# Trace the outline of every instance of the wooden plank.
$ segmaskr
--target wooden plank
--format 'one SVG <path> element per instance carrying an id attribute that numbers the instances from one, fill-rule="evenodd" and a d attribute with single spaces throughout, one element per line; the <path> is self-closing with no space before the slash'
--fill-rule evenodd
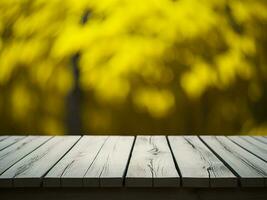
<path id="1" fill-rule="evenodd" d="M 267 137 L 265 136 L 253 136 L 254 139 L 259 141 L 265 144 L 267 144 Z"/>
<path id="2" fill-rule="evenodd" d="M 173 153 L 181 173 L 182 183 L 184 187 L 237 187 L 237 178 L 207 147 L 197 136 L 168 136 L 171 147 Z"/>
<path id="3" fill-rule="evenodd" d="M 223 160 L 240 176 L 241 186 L 248 187 L 262 187 L 266 184 L 264 179 L 267 177 L 267 163 L 242 148 L 224 136 L 201 136 L 201 139 Z"/>
<path id="4" fill-rule="evenodd" d="M 13 181 L 13 186 L 18 187 L 37 187 L 41 185 L 42 178 L 49 169 L 69 150 L 75 143 L 79 138 L 79 136 L 55 136 L 40 147 L 31 153 L 15 164 L 0 176 L 0 186 L 5 187 L 12 187 L 12 179 Z"/>
<path id="5" fill-rule="evenodd" d="M 0 174 L 1 174 L 18 161 L 37 148 L 49 139 L 52 136 L 28 136 L 19 141 L 13 145 L 10 146 L 1 151 L 0 152 Z"/>
<path id="6" fill-rule="evenodd" d="M 127 165 L 131 150 L 134 139 L 134 136 L 110 136 L 107 140 L 99 153 L 90 166 L 84 177 L 84 186 L 91 186 L 96 187 L 100 186 L 105 187 L 121 187 L 123 184 L 123 177 L 126 170 Z"/>
<path id="7" fill-rule="evenodd" d="M 7 135 L 3 135 L 1 136 L 0 137 L 0 142 L 9 137 Z"/>
<path id="8" fill-rule="evenodd" d="M 230 136 L 229 139 L 230 139 L 234 142 L 250 152 L 264 160 L 266 163 L 267 161 L 267 144 L 263 143 L 258 140 L 257 140 L 252 137 L 248 136 Z"/>
<path id="9" fill-rule="evenodd" d="M 59 187 L 60 185 L 66 187 L 79 187 L 83 186 L 83 178 L 86 172 L 104 144 L 108 137 L 106 136 L 83 136 L 75 146 L 51 169 L 44 179 L 44 187 Z"/>
<path id="10" fill-rule="evenodd" d="M 0 141 L 0 151 L 17 142 L 25 137 L 26 136 L 9 136 L 8 138 L 4 138 L 4 140 Z"/>
<path id="11" fill-rule="evenodd" d="M 169 149 L 166 137 L 162 136 L 137 136 L 136 140 L 128 168 L 126 179 L 126 186 L 131 187 L 176 187 L 180 185 L 180 178 L 175 166 L 170 149 Z"/>

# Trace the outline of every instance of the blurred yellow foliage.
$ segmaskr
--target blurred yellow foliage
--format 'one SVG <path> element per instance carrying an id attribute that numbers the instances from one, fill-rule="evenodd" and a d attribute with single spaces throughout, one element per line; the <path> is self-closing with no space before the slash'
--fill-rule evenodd
<path id="1" fill-rule="evenodd" d="M 158 90 L 150 88 L 145 88 L 147 89 L 142 89 L 138 90 L 134 96 L 134 100 L 135 104 L 139 106 L 141 108 L 146 110 L 154 117 L 161 117 L 166 115 L 171 109 L 174 105 L 174 98 L 171 92 L 166 90 Z"/>
<path id="2" fill-rule="evenodd" d="M 264 125 L 267 121 L 267 55 L 267 2 L 263 0 L 124 0 L 7 0 L 0 0 L 0 131 L 13 132 L 11 131 L 23 132 L 62 133 L 66 132 L 66 98 L 75 85 L 74 76 L 70 66 L 72 57 L 79 52 L 79 86 L 83 94 L 81 105 L 83 128 L 86 132 L 136 132 L 140 131 L 155 132 L 198 132 L 215 133 L 222 132 L 229 133 L 253 130 Z M 83 25 L 81 21 L 85 13 L 89 13 L 87 22 Z"/>

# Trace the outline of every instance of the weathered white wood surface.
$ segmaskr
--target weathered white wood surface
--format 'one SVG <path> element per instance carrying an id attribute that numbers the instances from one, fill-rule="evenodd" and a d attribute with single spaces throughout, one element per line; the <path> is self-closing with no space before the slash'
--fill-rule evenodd
<path id="1" fill-rule="evenodd" d="M 240 177 L 241 185 L 245 187 L 262 187 L 266 185 L 265 180 L 267 177 L 267 163 L 242 148 L 224 136 L 201 136 L 202 140 L 211 148 L 212 148 L 214 152 L 230 166 Z"/>
<path id="2" fill-rule="evenodd" d="M 44 186 L 49 187 L 59 187 L 60 185 L 63 187 L 83 187 L 83 178 L 87 171 L 90 166 L 105 143 L 109 136 L 83 136 L 71 150 L 51 169 L 44 179 Z"/>
<path id="3" fill-rule="evenodd" d="M 130 136 L 109 136 L 107 140 L 96 157 L 93 162 L 90 166 L 84 177 L 84 186 L 97 187 L 101 186 L 104 187 L 123 187 L 123 180 L 131 150 L 134 139 L 134 137 Z"/>
<path id="4" fill-rule="evenodd" d="M 42 178 L 49 169 L 72 147 L 79 138 L 79 136 L 55 136 L 40 147 L 36 150 L 31 153 L 15 164 L 0 176 L 0 186 L 5 187 L 11 187 L 13 181 L 13 186 L 18 187 L 39 187 L 41 184 Z"/>
<path id="5" fill-rule="evenodd" d="M 267 150 L 267 138 L 263 136 L 200 136 L 201 140 L 196 136 L 168 136 L 169 144 L 165 136 L 137 136 L 133 147 L 134 136 L 54 136 L 0 136 L 0 171 L 0 187 L 37 187 L 42 185 L 46 187 L 123 187 L 125 182 L 125 187 L 179 187 L 181 178 L 183 187 L 234 187 L 239 179 L 242 187 L 261 187 L 266 186 L 267 170 L 266 154 Z M 177 169 L 179 169 L 182 176 L 180 178 Z M 176 168 L 173 155 L 178 168 Z"/>
<path id="6" fill-rule="evenodd" d="M 253 138 L 265 144 L 267 144 L 267 137 L 265 136 L 253 136 Z"/>
<path id="7" fill-rule="evenodd" d="M 11 136 L 7 138 L 4 138 L 4 139 L 0 141 L 0 151 L 17 142 L 25 137 L 26 136 Z"/>
<path id="8" fill-rule="evenodd" d="M 19 141 L 12 145 L 0 151 L 0 174 L 1 174 L 10 167 L 18 161 L 37 148 L 49 139 L 52 136 L 28 136 Z"/>
<path id="9" fill-rule="evenodd" d="M 0 142 L 9 137 L 10 136 L 5 135 L 7 136 L 2 135 L 4 136 L 0 136 Z"/>
<path id="10" fill-rule="evenodd" d="M 137 136 L 132 155 L 128 168 L 126 179 L 126 186 L 131 187 L 159 187 L 176 187 L 180 185 L 180 178 L 175 166 L 170 149 L 169 149 L 167 141 L 165 136 Z"/>
<path id="11" fill-rule="evenodd" d="M 182 183 L 183 187 L 237 187 L 237 178 L 233 174 L 203 143 L 197 136 L 168 136 L 171 147 L 173 153 L 181 173 Z"/>
<path id="12" fill-rule="evenodd" d="M 248 136 L 241 136 L 243 137 L 237 136 L 230 136 L 229 138 L 237 144 L 244 148 L 245 149 L 249 151 L 255 155 L 259 157 L 265 161 L 267 162 L 267 144 L 263 143 L 256 139 L 252 137 Z"/>

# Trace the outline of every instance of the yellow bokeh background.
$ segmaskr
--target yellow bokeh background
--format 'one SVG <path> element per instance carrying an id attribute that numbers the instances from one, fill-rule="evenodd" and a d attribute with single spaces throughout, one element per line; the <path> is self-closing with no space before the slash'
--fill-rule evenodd
<path id="1" fill-rule="evenodd" d="M 0 0 L 0 134 L 11 134 L 66 134 L 71 133 L 66 118 L 70 116 L 68 98 L 77 86 L 82 93 L 78 105 L 81 124 L 78 133 L 89 134 L 243 134 L 267 134 L 267 1 L 261 0 L 114 0 Z M 78 78 L 73 71 L 72 60 L 78 54 L 77 65 L 79 73 Z M 87 21 L 81 22 L 86 15 Z"/>

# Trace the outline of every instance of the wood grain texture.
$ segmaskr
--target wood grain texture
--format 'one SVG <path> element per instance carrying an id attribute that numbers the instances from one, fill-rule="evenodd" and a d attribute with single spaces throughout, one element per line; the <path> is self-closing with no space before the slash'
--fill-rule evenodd
<path id="1" fill-rule="evenodd" d="M 0 152 L 0 187 L 38 187 L 42 185 L 48 187 L 123 187 L 124 177 L 126 187 L 179 187 L 181 178 L 183 187 L 234 187 L 237 183 L 237 178 L 230 170 L 237 174 L 242 187 L 260 187 L 267 186 L 267 138 L 263 136 L 200 136 L 201 140 L 196 136 L 169 136 L 170 149 L 165 136 L 137 136 L 134 148 L 133 145 L 134 137 L 130 136 L 85 136 L 81 137 L 77 136 L 0 136 L 0 147 L 4 148 Z M 172 152 L 180 170 L 182 178 L 178 173 L 172 156 Z"/>
<path id="2" fill-rule="evenodd" d="M 5 135 L 1 135 L 3 136 L 0 136 L 0 142 L 9 137 L 10 136 Z"/>
<path id="3" fill-rule="evenodd" d="M 201 136 L 201 139 L 225 162 L 240 176 L 241 186 L 246 187 L 262 187 L 266 185 L 265 180 L 267 176 L 267 163 L 242 148 L 224 136 Z"/>
<path id="4" fill-rule="evenodd" d="M 167 141 L 165 136 L 137 136 L 135 144 L 130 161 L 126 177 L 126 186 L 131 187 L 176 187 L 180 185 L 180 178 L 175 166 L 170 149 L 169 149 Z"/>
<path id="5" fill-rule="evenodd" d="M 44 187 L 59 187 L 60 185 L 63 187 L 83 187 L 83 178 L 90 166 L 93 162 L 102 147 L 105 143 L 109 136 L 83 136 L 71 150 L 51 169 L 44 179 Z"/>
<path id="6" fill-rule="evenodd" d="M 267 144 L 267 137 L 265 136 L 253 136 L 254 139 L 257 140 L 262 143 Z"/>
<path id="7" fill-rule="evenodd" d="M 250 136 L 231 136 L 228 138 L 245 149 L 257 156 L 264 160 L 266 163 L 267 161 L 267 144 L 263 143 L 256 139 Z"/>
<path id="8" fill-rule="evenodd" d="M 173 153 L 181 173 L 182 183 L 184 187 L 237 187 L 237 178 L 207 147 L 197 136 L 168 136 L 171 147 Z"/>
<path id="9" fill-rule="evenodd" d="M 7 138 L 2 138 L 4 139 L 0 141 L 0 151 L 4 149 L 17 142 L 25 137 L 26 136 L 10 136 Z"/>
<path id="10" fill-rule="evenodd" d="M 11 187 L 12 185 L 15 187 L 39 187 L 41 184 L 42 178 L 45 174 L 55 163 L 59 161 L 62 156 L 72 147 L 79 138 L 79 136 L 55 136 L 37 149 L 19 161 L 6 171 L 0 176 L 0 186 L 5 187 Z"/>
<path id="11" fill-rule="evenodd" d="M 105 143 L 89 168 L 84 177 L 84 186 L 99 187 L 97 186 L 108 187 L 123 187 L 123 177 L 126 170 L 127 164 L 134 139 L 134 136 L 110 136 Z"/>
<path id="12" fill-rule="evenodd" d="M 1 174 L 10 167 L 22 158 L 37 148 L 49 139 L 52 136 L 28 136 L 1 151 L 0 152 L 0 174 Z"/>

